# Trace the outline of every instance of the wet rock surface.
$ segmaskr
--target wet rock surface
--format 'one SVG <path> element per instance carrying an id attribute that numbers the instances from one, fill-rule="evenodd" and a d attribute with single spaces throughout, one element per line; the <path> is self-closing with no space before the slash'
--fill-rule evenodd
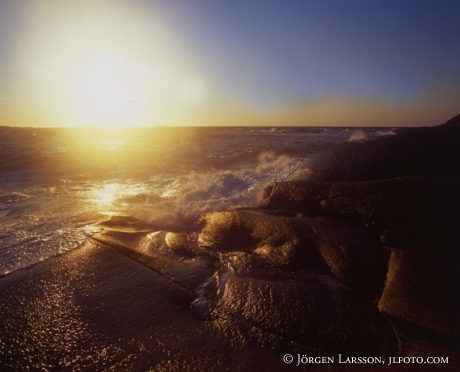
<path id="1" fill-rule="evenodd" d="M 460 297 L 456 285 L 459 281 L 460 172 L 459 157 L 460 121 L 459 116 L 442 126 L 415 130 L 369 143 L 349 144 L 324 156 L 294 180 L 267 187 L 265 206 L 205 214 L 194 224 L 179 231 L 165 231 L 129 216 L 88 216 L 96 234 L 80 249 L 0 280 L 0 360 L 5 370 L 43 369 L 51 370 L 216 371 L 291 371 L 295 366 L 282 363 L 283 354 L 318 356 L 391 356 L 449 357 L 449 364 L 435 366 L 437 371 L 459 369 L 459 321 Z M 346 365 L 346 370 L 391 370 L 422 371 L 421 365 L 387 366 L 375 365 Z M 308 371 L 344 370 L 344 366 L 337 364 L 308 365 Z"/>
<path id="2" fill-rule="evenodd" d="M 269 186 L 266 191 L 267 204 L 263 207 L 204 216 L 205 223 L 200 238 L 210 246 L 227 255 L 234 269 L 234 275 L 228 280 L 227 291 L 217 304 L 217 311 L 238 314 L 247 322 L 272 333 L 325 350 L 364 350 L 382 355 L 395 354 L 394 348 L 403 356 L 416 345 L 419 355 L 428 356 L 441 350 L 447 355 L 458 352 L 460 295 L 456 286 L 460 278 L 459 269 L 460 183 L 459 148 L 456 144 L 460 138 L 460 116 L 439 127 L 411 130 L 401 135 L 377 141 L 344 146 L 324 156 L 307 172 L 298 172 L 309 176 Z M 317 286 L 320 276 L 329 276 L 340 285 L 331 295 L 331 287 Z M 269 280 L 268 272 L 290 280 Z M 362 340 L 372 341 L 374 349 L 370 351 Z M 361 313 L 361 330 L 353 315 Z M 363 334 L 364 330 L 375 330 L 374 334 Z M 347 335 L 348 326 L 356 331 Z M 349 349 L 349 343 L 353 343 L 357 349 Z M 225 245 L 218 240 L 225 235 Z M 312 324 L 324 326 L 312 329 Z M 305 272 L 312 276 L 305 280 Z M 236 252 L 232 256 L 229 246 Z"/>
<path id="3" fill-rule="evenodd" d="M 107 246 L 87 242 L 83 247 L 70 253 L 47 261 L 31 269 L 16 273 L 0 281 L 0 365 L 2 371 L 185 371 L 219 371 L 228 368 L 238 371 L 250 370 L 287 371 L 279 356 L 259 346 L 256 342 L 246 339 L 231 326 L 222 321 L 217 326 L 197 319 L 190 310 L 190 304 L 196 297 L 195 293 L 132 259 Z"/>

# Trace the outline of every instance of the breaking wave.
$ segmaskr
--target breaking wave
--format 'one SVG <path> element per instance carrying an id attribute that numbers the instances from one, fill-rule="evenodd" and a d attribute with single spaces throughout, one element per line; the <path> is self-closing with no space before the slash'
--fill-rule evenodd
<path id="1" fill-rule="evenodd" d="M 0 264 L 0 277 L 80 246 L 93 232 L 88 227 L 104 214 L 128 214 L 150 223 L 160 229 L 172 231 L 192 225 L 205 213 L 261 204 L 264 189 L 267 185 L 289 179 L 311 158 L 339 143 L 366 139 L 392 134 L 393 129 L 383 129 L 379 132 L 369 129 L 356 130 L 351 133 L 343 128 L 270 127 L 204 128 L 141 128 L 108 133 L 70 128 L 22 128 L 0 127 L 0 253 L 2 257 Z"/>

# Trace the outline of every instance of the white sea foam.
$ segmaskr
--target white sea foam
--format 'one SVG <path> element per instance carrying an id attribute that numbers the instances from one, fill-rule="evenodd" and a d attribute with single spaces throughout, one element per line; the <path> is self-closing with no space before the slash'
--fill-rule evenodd
<path id="1" fill-rule="evenodd" d="M 140 203 L 131 203 L 125 212 L 158 225 L 159 229 L 174 228 L 174 225 L 192 221 L 204 213 L 214 211 L 219 211 L 238 207 L 256 205 L 260 204 L 264 188 L 271 183 L 286 180 L 302 165 L 303 160 L 294 158 L 284 155 L 279 156 L 269 152 L 264 152 L 259 155 L 257 164 L 250 168 L 244 168 L 232 171 L 224 170 L 210 170 L 206 172 L 192 172 L 188 174 L 179 176 L 170 182 L 166 182 L 156 179 L 157 183 L 147 186 L 150 194 L 147 198 L 148 202 Z"/>
<path id="2" fill-rule="evenodd" d="M 387 130 L 382 130 L 377 132 L 377 135 L 380 136 L 388 136 L 395 135 L 397 134 L 394 129 L 385 129 Z"/>
<path id="3" fill-rule="evenodd" d="M 348 139 L 348 142 L 357 141 L 362 141 L 367 139 L 367 135 L 366 134 L 363 130 L 359 129 L 355 130 L 354 130 Z"/>

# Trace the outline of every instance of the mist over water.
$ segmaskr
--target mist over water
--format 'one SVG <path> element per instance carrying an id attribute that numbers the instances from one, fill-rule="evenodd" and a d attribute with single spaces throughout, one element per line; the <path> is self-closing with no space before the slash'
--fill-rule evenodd
<path id="1" fill-rule="evenodd" d="M 268 184 L 289 179 L 298 169 L 307 166 L 310 159 L 335 145 L 355 139 L 356 132 L 341 128 L 269 128 L 259 127 L 167 128 L 163 127 L 118 129 L 66 128 L 20 128 L 0 127 L 0 275 L 7 274 L 78 247 L 92 232 L 88 226 L 97 214 L 129 214 L 148 222 L 156 229 L 178 230 L 191 225 L 204 213 L 260 204 L 263 191 Z M 359 140 L 366 140 L 395 133 L 389 129 L 359 129 Z"/>

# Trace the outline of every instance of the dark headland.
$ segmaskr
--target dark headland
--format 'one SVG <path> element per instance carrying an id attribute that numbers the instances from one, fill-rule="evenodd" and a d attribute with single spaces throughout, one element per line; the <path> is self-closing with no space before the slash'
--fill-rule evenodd
<path id="1" fill-rule="evenodd" d="M 265 206 L 206 214 L 184 230 L 168 232 L 128 216 L 80 215 L 75 224 L 91 224 L 100 230 L 79 249 L 0 279 L 0 371 L 42 370 L 47 371 L 299 371 L 452 371 L 460 369 L 460 298 L 458 286 L 460 275 L 460 115 L 440 126 L 407 130 L 397 135 L 360 143 L 347 143 L 313 160 L 291 180 L 267 187 Z M 380 358 L 387 363 L 394 357 L 419 357 L 418 362 L 395 364 L 339 364 L 339 353 L 343 362 L 348 357 Z M 427 364 L 428 357 L 442 357 L 448 364 Z M 282 361 L 285 354 L 295 357 L 291 365 Z M 298 366 L 298 354 L 310 362 Z"/>

